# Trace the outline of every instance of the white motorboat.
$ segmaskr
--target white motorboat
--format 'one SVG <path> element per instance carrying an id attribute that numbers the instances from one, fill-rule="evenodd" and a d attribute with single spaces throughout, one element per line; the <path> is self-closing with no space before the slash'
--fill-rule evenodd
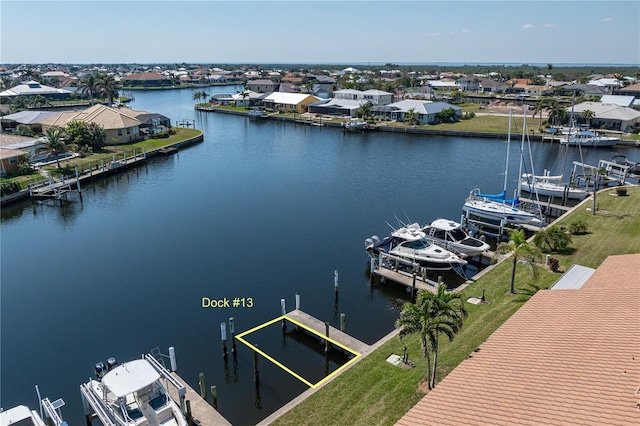
<path id="1" fill-rule="evenodd" d="M 342 125 L 345 131 L 361 131 L 365 129 L 367 123 L 364 121 L 357 119 L 350 119 L 349 121 L 342 123 Z"/>
<path id="2" fill-rule="evenodd" d="M 35 410 L 30 410 L 26 405 L 19 405 L 8 410 L 0 412 L 0 426 L 47 426 L 40 416 Z"/>
<path id="3" fill-rule="evenodd" d="M 365 244 L 366 250 L 372 252 L 375 256 L 382 252 L 418 263 L 421 266 L 428 270 L 449 270 L 455 267 L 467 265 L 467 261 L 453 253 L 433 243 L 427 238 L 425 233 L 420 230 L 419 226 L 416 223 L 415 226 L 404 227 L 396 230 L 389 236 L 385 238 L 381 241 L 375 236 L 365 240 Z"/>
<path id="4" fill-rule="evenodd" d="M 110 421 L 120 426 L 187 426 L 187 421 L 180 408 L 171 398 L 160 380 L 161 375 L 157 368 L 146 358 L 135 360 L 118 365 L 114 358 L 109 358 L 106 366 L 101 362 L 95 366 L 97 380 L 93 379 L 81 386 L 81 391 L 85 399 L 94 409 L 98 415 L 107 416 Z"/>
<path id="5" fill-rule="evenodd" d="M 460 253 L 467 256 L 474 256 L 479 255 L 486 251 L 490 248 L 489 244 L 478 239 L 470 236 L 463 230 L 460 223 L 446 219 L 437 219 L 422 228 L 427 237 L 437 244 L 447 249 L 456 253 Z"/>
<path id="6" fill-rule="evenodd" d="M 565 184 L 554 182 L 552 176 L 537 176 L 530 174 L 523 174 L 521 180 L 521 190 L 531 193 L 535 193 L 550 197 L 565 197 L 572 199 L 582 200 L 589 196 L 590 192 L 582 188 L 571 187 Z"/>
<path id="7" fill-rule="evenodd" d="M 540 227 L 544 225 L 543 219 L 532 213 L 518 208 L 519 201 L 518 197 L 510 200 L 505 199 L 505 195 L 504 190 L 501 194 L 492 195 L 479 193 L 479 189 L 474 189 L 470 194 L 469 198 L 465 202 L 462 209 L 468 216 L 474 216 L 479 219 L 484 220 L 493 221 L 497 223 L 513 224 L 518 225 L 525 224 Z"/>
<path id="8" fill-rule="evenodd" d="M 621 139 L 616 137 L 608 137 L 602 136 L 591 130 L 588 129 L 584 130 L 580 130 L 575 133 L 567 135 L 567 137 L 560 139 L 560 144 L 570 146 L 593 147 L 611 147 L 620 142 Z"/>

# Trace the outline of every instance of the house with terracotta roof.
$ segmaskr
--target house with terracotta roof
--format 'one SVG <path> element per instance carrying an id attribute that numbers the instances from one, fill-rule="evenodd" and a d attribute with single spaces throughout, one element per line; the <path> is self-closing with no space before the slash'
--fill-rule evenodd
<path id="1" fill-rule="evenodd" d="M 46 118 L 40 122 L 44 133 L 49 129 L 63 127 L 69 123 L 75 121 L 82 121 L 88 123 L 95 123 L 101 126 L 107 132 L 107 144 L 120 144 L 132 142 L 141 138 L 140 129 L 142 122 L 136 118 L 126 114 L 126 109 L 111 108 L 101 104 L 97 104 L 89 108 L 81 111 L 74 111 L 64 112 L 54 116 Z"/>
<path id="2" fill-rule="evenodd" d="M 154 71 L 145 72 L 128 75 L 121 78 L 123 85 L 134 86 L 152 87 L 163 86 L 170 86 L 172 82 L 171 78 Z"/>
<path id="3" fill-rule="evenodd" d="M 640 254 L 609 256 L 581 286 L 568 286 L 539 291 L 467 358 L 450 373 L 395 424 L 402 426 L 430 425 L 640 425 L 640 279 Z"/>

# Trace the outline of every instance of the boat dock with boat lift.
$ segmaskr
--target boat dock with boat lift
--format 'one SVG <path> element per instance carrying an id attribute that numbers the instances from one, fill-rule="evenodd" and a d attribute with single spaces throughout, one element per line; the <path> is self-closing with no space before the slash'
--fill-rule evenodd
<path id="1" fill-rule="evenodd" d="M 181 411 L 185 413 L 190 425 L 210 425 L 231 426 L 231 423 L 227 420 L 212 406 L 189 386 L 176 372 L 177 366 L 173 348 L 169 348 L 171 363 L 171 372 L 166 368 L 163 363 L 151 354 L 145 354 L 141 356 L 160 374 L 160 378 L 171 399 L 179 405 Z M 92 425 L 92 419 L 97 418 L 103 426 L 119 426 L 106 411 L 101 401 L 97 401 L 97 396 L 90 390 L 87 384 L 82 384 L 80 388 L 87 424 Z"/>

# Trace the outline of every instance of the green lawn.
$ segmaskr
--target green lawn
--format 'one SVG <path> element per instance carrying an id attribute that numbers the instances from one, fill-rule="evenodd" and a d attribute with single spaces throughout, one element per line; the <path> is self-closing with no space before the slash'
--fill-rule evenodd
<path id="1" fill-rule="evenodd" d="M 394 338 L 363 359 L 292 410 L 278 419 L 274 425 L 392 425 L 414 405 L 424 394 L 419 391 L 417 386 L 426 371 L 418 340 L 414 335 L 401 342 Z M 561 276 L 541 268 L 539 277 L 536 281 L 523 269 L 518 268 L 516 279 L 516 296 L 508 296 L 511 263 L 507 261 L 501 263 L 463 291 L 464 299 L 481 296 L 482 290 L 486 290 L 485 297 L 490 303 L 486 305 L 467 304 L 469 315 L 462 329 L 452 342 L 442 340 L 438 361 L 438 381 L 463 360 L 514 313 L 538 289 L 546 289 Z M 590 233 L 580 236 L 574 236 L 570 249 L 561 254 L 554 254 L 564 270 L 575 263 L 595 268 L 609 255 L 640 252 L 640 187 L 629 188 L 627 197 L 611 196 L 613 189 L 597 195 L 599 210 L 595 216 L 585 208 L 592 207 L 591 200 L 561 220 L 560 224 L 565 226 L 577 219 L 587 222 Z M 392 353 L 402 355 L 404 346 L 408 347 L 409 359 L 416 364 L 416 368 L 407 370 L 399 368 L 385 362 L 386 357 Z"/>
<path id="2" fill-rule="evenodd" d="M 125 152 L 128 156 L 132 156 L 135 149 L 137 155 L 141 155 L 144 149 L 148 152 L 185 140 L 198 136 L 202 131 L 196 129 L 180 128 L 174 128 L 177 134 L 171 135 L 167 138 L 150 139 L 130 144 L 108 146 L 104 147 L 103 151 L 84 157 L 77 157 L 71 160 L 63 161 L 60 162 L 61 167 L 68 167 L 72 168 L 77 167 L 81 170 L 86 169 L 88 164 L 95 166 L 100 164 L 103 159 L 106 162 L 111 160 L 115 154 L 120 160 Z M 54 169 L 58 166 L 54 164 L 45 167 L 50 170 Z"/>

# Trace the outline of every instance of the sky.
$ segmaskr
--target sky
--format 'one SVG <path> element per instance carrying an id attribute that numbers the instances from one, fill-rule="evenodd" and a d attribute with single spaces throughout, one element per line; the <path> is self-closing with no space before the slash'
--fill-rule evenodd
<path id="1" fill-rule="evenodd" d="M 323 64 L 412 63 L 581 64 L 640 64 L 640 0 L 561 1 L 459 1 L 455 0 L 375 1 L 305 1 L 219 1 L 107 0 L 60 1 L 0 0 L 0 64 L 77 63 L 319 63 Z"/>

